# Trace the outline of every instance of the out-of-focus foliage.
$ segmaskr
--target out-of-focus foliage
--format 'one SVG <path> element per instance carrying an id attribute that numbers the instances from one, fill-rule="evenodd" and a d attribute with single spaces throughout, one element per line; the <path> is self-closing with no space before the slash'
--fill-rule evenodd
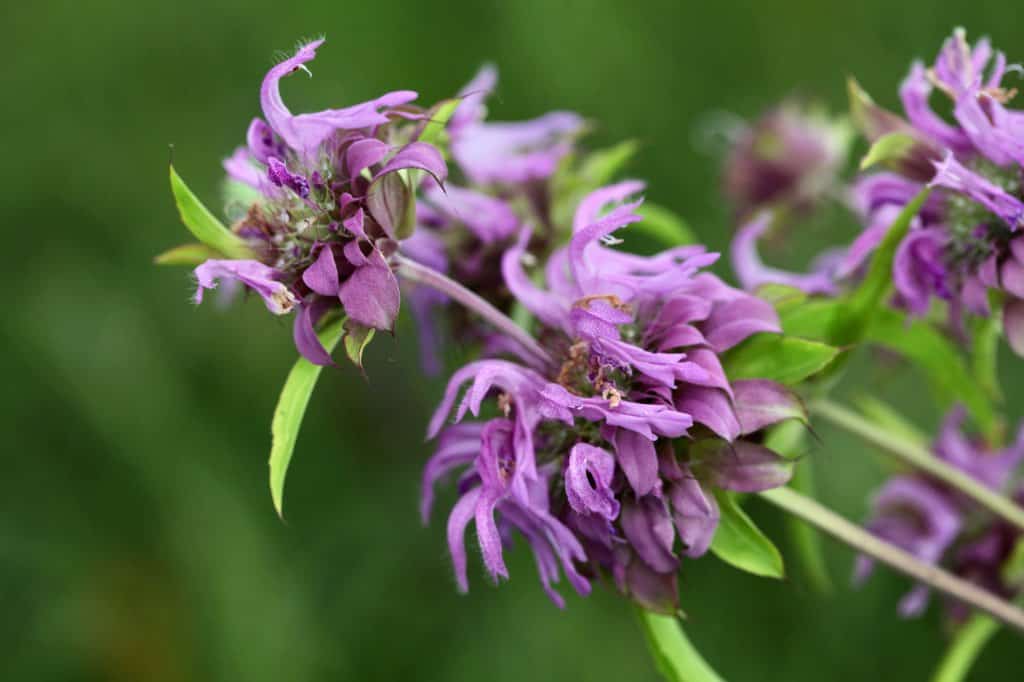
<path id="1" fill-rule="evenodd" d="M 288 323 L 269 329 L 259 302 L 225 311 L 192 307 L 186 273 L 152 266 L 152 257 L 182 242 L 179 218 L 166 186 L 168 155 L 213 212 L 223 179 L 219 166 L 258 112 L 258 85 L 276 50 L 289 50 L 300 37 L 324 31 L 333 46 L 316 62 L 312 81 L 284 85 L 296 108 L 343 106 L 395 88 L 418 88 L 427 103 L 451 96 L 486 58 L 502 67 L 501 87 L 490 103 L 494 119 L 525 118 L 554 108 L 575 109 L 595 122 L 594 147 L 638 140 L 628 173 L 650 180 L 649 199 L 683 216 L 700 239 L 717 249 L 729 242 L 728 209 L 719 202 L 716 161 L 701 152 L 710 111 L 751 116 L 790 91 L 813 93 L 838 111 L 846 106 L 845 76 L 853 73 L 884 107 L 897 108 L 896 90 L 913 56 L 929 57 L 952 26 L 962 23 L 1006 46 L 1016 45 L 1015 4 L 1004 2 L 957 8 L 910 0 L 894 16 L 891 3 L 742 2 L 474 1 L 418 3 L 124 2 L 97 0 L 85 3 L 8 3 L 0 13 L 0 31 L 9 56 L 0 67 L 4 254 L 5 313 L 0 320 L 5 493 L 0 499 L 0 661 L 4 680 L 387 680 L 658 679 L 629 606 L 606 588 L 558 613 L 538 588 L 529 556 L 511 551 L 512 584 L 495 591 L 477 574 L 467 598 L 456 595 L 444 546 L 443 517 L 424 531 L 416 514 L 419 470 L 428 452 L 421 435 L 442 381 L 420 381 L 411 324 L 401 323 L 394 340 L 381 336 L 365 354 L 368 382 L 352 367 L 323 371 L 303 427 L 300 457 L 289 472 L 288 523 L 280 522 L 266 493 L 269 420 L 294 354 Z M 850 554 L 827 543 L 825 556 L 837 589 L 825 602 L 793 572 L 787 581 L 766 581 L 729 569 L 711 557 L 684 565 L 680 586 L 688 636 L 719 673 L 728 680 L 922 679 L 944 647 L 934 612 L 920 621 L 899 621 L 892 606 L 907 583 L 885 572 L 856 594 L 846 588 Z M 822 498 L 852 518 L 865 513 L 864 494 L 882 474 L 848 437 L 821 425 L 807 444 Z M 934 425 L 937 413 L 907 372 L 878 355 L 852 366 L 851 395 L 870 382 L 917 424 Z M 768 259 L 797 264 L 855 226 L 830 219 L 792 240 L 796 248 Z M 1017 641 L 1002 632 L 972 671 L 972 680 L 999 680 L 1014 670 Z M 747 509 L 786 557 L 793 552 L 778 516 L 756 500 Z M 1019 404 L 1020 361 L 1002 357 L 1008 405 Z"/>

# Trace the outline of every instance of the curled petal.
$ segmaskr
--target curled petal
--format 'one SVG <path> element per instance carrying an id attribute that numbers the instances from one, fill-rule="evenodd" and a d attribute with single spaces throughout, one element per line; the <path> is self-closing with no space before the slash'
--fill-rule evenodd
<path id="1" fill-rule="evenodd" d="M 815 272 L 804 274 L 794 273 L 770 267 L 763 263 L 757 250 L 757 241 L 771 226 L 771 213 L 764 212 L 759 214 L 739 230 L 733 240 L 730 251 L 733 268 L 743 288 L 751 291 L 770 283 L 780 284 L 797 288 L 811 294 L 833 295 L 836 291 L 836 286 L 827 272 Z"/>
<path id="2" fill-rule="evenodd" d="M 459 222 L 466 226 L 482 243 L 488 244 L 508 238 L 514 233 L 519 224 L 516 214 L 505 201 L 474 190 L 448 185 L 442 190 L 438 187 L 432 187 L 425 192 L 425 196 L 439 214 L 452 221 Z"/>
<path id="3" fill-rule="evenodd" d="M 361 175 L 364 170 L 381 162 L 391 152 L 391 147 L 381 140 L 370 137 L 365 137 L 352 142 L 345 151 L 345 164 L 349 180 Z"/>
<path id="4" fill-rule="evenodd" d="M 658 459 L 653 442 L 638 433 L 624 429 L 617 429 L 613 438 L 616 456 L 619 465 L 637 496 L 645 496 L 653 490 L 658 481 Z"/>
<path id="5" fill-rule="evenodd" d="M 959 163 L 952 153 L 948 153 L 944 160 L 936 165 L 936 174 L 929 186 L 943 187 L 962 194 L 982 205 L 1001 219 L 1013 230 L 1024 224 L 1024 202 L 1011 195 L 997 185 Z"/>
<path id="6" fill-rule="evenodd" d="M 577 443 L 570 451 L 565 473 L 565 489 L 570 506 L 580 515 L 597 515 L 610 521 L 615 519 L 619 512 L 619 504 L 610 488 L 614 474 L 615 458 L 605 450 L 585 443 Z"/>
<path id="7" fill-rule="evenodd" d="M 523 269 L 522 262 L 533 231 L 528 226 L 523 228 L 515 245 L 505 251 L 502 257 L 501 265 L 504 281 L 516 299 L 520 302 L 545 325 L 555 328 L 567 328 L 568 324 L 566 306 L 554 295 L 537 287 Z"/>
<path id="8" fill-rule="evenodd" d="M 893 263 L 893 282 L 902 302 L 912 313 L 920 315 L 926 313 L 931 294 L 947 300 L 953 297 L 945 264 L 944 250 L 948 237 L 944 229 L 938 228 L 924 228 L 910 231 L 897 248 Z"/>
<path id="9" fill-rule="evenodd" d="M 321 249 L 316 261 L 303 272 L 302 277 L 303 282 L 314 292 L 324 296 L 332 297 L 338 295 L 339 285 L 339 275 L 332 248 L 325 244 Z"/>
<path id="10" fill-rule="evenodd" d="M 623 504 L 621 516 L 621 525 L 625 537 L 641 559 L 653 570 L 660 573 L 670 573 L 678 569 L 679 561 L 672 551 L 675 533 L 672 519 L 663 500 L 653 495 L 647 495 L 636 500 L 630 500 Z"/>
<path id="11" fill-rule="evenodd" d="M 486 111 L 485 100 L 493 92 L 497 85 L 498 73 L 496 67 L 492 64 L 484 64 L 470 82 L 460 90 L 458 95 L 461 101 L 449 120 L 448 128 L 452 135 L 456 136 L 466 127 L 482 121 L 485 117 Z"/>
<path id="12" fill-rule="evenodd" d="M 476 423 L 452 425 L 442 433 L 436 450 L 427 463 L 422 476 L 420 513 L 423 524 L 428 522 L 434 498 L 434 486 L 438 480 L 457 467 L 471 464 L 480 451 L 482 424 Z"/>
<path id="13" fill-rule="evenodd" d="M 469 523 L 473 518 L 480 495 L 480 488 L 473 488 L 461 497 L 452 510 L 447 523 L 447 539 L 454 569 L 458 590 L 463 593 L 468 592 L 467 559 L 465 544 L 465 531 Z"/>
<path id="14" fill-rule="evenodd" d="M 298 302 L 286 285 L 279 281 L 282 273 L 255 260 L 207 260 L 193 271 L 198 284 L 194 299 L 197 304 L 202 302 L 204 290 L 216 288 L 218 279 L 230 279 L 239 281 L 262 297 L 268 310 L 273 314 L 280 315 L 290 312 Z"/>
<path id="15" fill-rule="evenodd" d="M 765 446 L 741 440 L 730 444 L 726 443 L 706 453 L 699 463 L 701 471 L 718 487 L 738 492 L 758 492 L 785 485 L 793 474 L 793 463 Z"/>
<path id="16" fill-rule="evenodd" d="M 264 173 L 254 163 L 249 151 L 244 147 L 238 147 L 233 154 L 221 163 L 229 178 L 236 181 L 257 189 L 261 189 Z"/>
<path id="17" fill-rule="evenodd" d="M 970 141 L 962 130 L 946 122 L 933 111 L 928 101 L 933 88 L 923 64 L 918 61 L 913 64 L 910 72 L 900 88 L 900 96 L 907 116 L 914 127 L 942 145 L 958 152 L 968 152 L 971 148 Z"/>
<path id="18" fill-rule="evenodd" d="M 382 110 L 408 103 L 416 98 L 416 93 L 409 91 L 392 92 L 370 101 L 342 109 L 328 109 L 321 112 L 293 115 L 284 103 L 280 93 L 280 80 L 300 69 L 305 69 L 304 64 L 314 59 L 317 48 L 325 42 L 321 39 L 300 46 L 294 55 L 271 68 L 264 79 L 261 89 L 261 103 L 266 120 L 275 133 L 290 147 L 308 156 L 325 140 L 338 130 L 357 130 L 386 123 L 389 119 Z"/>
<path id="19" fill-rule="evenodd" d="M 806 410 L 798 396 L 786 387 L 774 381 L 753 379 L 733 382 L 735 411 L 743 434 L 749 434 L 788 419 L 798 419 L 807 422 Z"/>
<path id="20" fill-rule="evenodd" d="M 365 265 L 356 269 L 340 286 L 338 294 L 347 315 L 354 320 L 368 327 L 389 331 L 393 328 L 399 311 L 400 293 L 397 279 L 378 252 L 374 251 L 375 256 Z"/>
<path id="21" fill-rule="evenodd" d="M 702 556 L 709 548 L 720 518 L 720 512 L 714 497 L 706 494 L 697 480 L 687 472 L 685 476 L 670 486 L 668 492 L 668 498 L 672 508 L 672 516 L 686 555 L 693 558 Z"/>
<path id="22" fill-rule="evenodd" d="M 500 183 L 513 184 L 545 179 L 554 173 L 560 160 L 571 150 L 571 139 L 581 131 L 584 123 L 582 117 L 570 112 L 554 112 L 530 121 L 510 123 L 481 123 L 463 127 L 451 142 L 452 154 L 471 181 L 477 184 Z"/>
<path id="23" fill-rule="evenodd" d="M 439 185 L 443 183 L 447 176 L 447 167 L 439 150 L 430 143 L 417 141 L 405 146 L 392 157 L 377 174 L 376 177 L 403 169 L 415 169 L 427 172 Z"/>
<path id="24" fill-rule="evenodd" d="M 302 305 L 294 320 L 293 327 L 293 336 L 294 342 L 301 355 L 314 364 L 320 366 L 333 366 L 334 363 L 330 355 L 321 343 L 315 331 L 315 325 L 324 312 L 334 303 L 328 299 L 319 299 L 312 303 Z"/>

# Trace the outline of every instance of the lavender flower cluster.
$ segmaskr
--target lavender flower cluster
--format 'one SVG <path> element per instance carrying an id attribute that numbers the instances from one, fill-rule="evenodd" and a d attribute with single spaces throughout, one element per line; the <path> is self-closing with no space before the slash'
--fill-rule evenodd
<path id="1" fill-rule="evenodd" d="M 458 496 L 447 518 L 447 539 L 459 591 L 469 590 L 466 534 L 472 523 L 485 569 L 494 582 L 510 577 L 504 556 L 516 534 L 532 549 L 542 587 L 558 606 L 566 602 L 555 586 L 562 576 L 582 596 L 601 575 L 647 610 L 672 614 L 680 609 L 677 578 L 682 562 L 713 550 L 719 523 L 738 493 L 757 493 L 788 485 L 796 460 L 769 447 L 769 431 L 785 420 L 808 418 L 794 387 L 777 382 L 768 356 L 739 378 L 729 370 L 729 355 L 759 340 L 786 338 L 776 305 L 758 295 L 766 284 L 800 290 L 801 296 L 843 302 L 868 276 L 869 261 L 898 234 L 882 304 L 917 319 L 963 331 L 965 316 L 1000 318 L 1010 347 L 1024 355 L 1024 216 L 1024 114 L 1006 107 L 1016 93 L 1003 82 L 1020 69 L 983 40 L 971 47 L 960 29 L 945 42 L 931 69 L 917 62 L 899 90 L 906 117 L 881 109 L 853 82 L 852 119 L 872 146 L 866 161 L 888 167 L 858 176 L 848 188 L 840 179 L 849 144 L 848 125 L 798 101 L 785 102 L 736 134 L 722 173 L 725 193 L 740 223 L 729 256 L 742 289 L 731 286 L 709 270 L 720 257 L 697 244 L 674 244 L 652 255 L 637 255 L 622 246 L 645 220 L 642 182 L 586 173 L 586 120 L 562 110 L 521 122 L 490 122 L 485 101 L 497 86 L 497 70 L 487 65 L 453 98 L 428 108 L 415 105 L 416 93 L 401 90 L 349 107 L 294 115 L 280 98 L 280 81 L 309 64 L 323 40 L 309 42 L 267 72 L 259 95 L 264 117 L 251 121 L 244 145 L 223 163 L 231 183 L 248 191 L 245 210 L 225 233 L 238 246 L 229 253 L 199 235 L 195 301 L 225 280 L 256 293 L 274 315 L 294 314 L 294 345 L 309 364 L 331 366 L 333 345 L 322 338 L 327 323 L 342 318 L 356 363 L 375 330 L 393 331 L 404 295 L 417 325 L 425 373 L 443 372 L 446 344 L 472 348 L 475 359 L 454 371 L 427 431 L 436 448 L 423 473 L 421 515 L 428 522 L 439 486 L 452 481 Z M 875 498 L 869 530 L 887 542 L 1008 598 L 1021 590 L 1003 571 L 1020 546 L 1021 529 L 993 516 L 963 491 L 921 473 L 889 479 Z M 758 242 L 781 222 L 806 215 L 835 197 L 853 211 L 864 229 L 850 244 L 822 253 L 807 272 L 789 272 L 762 262 Z M 939 461 L 1022 503 L 1024 432 L 1008 447 L 965 436 L 963 409 L 950 413 L 933 448 Z M 831 353 L 790 383 L 807 380 L 845 349 L 801 338 L 789 353 L 811 348 Z M 901 613 L 919 613 L 929 590 L 922 584 L 902 600 Z M 935 89 L 951 99 L 952 121 L 935 114 L 929 100 Z M 923 200 L 902 237 L 893 227 L 902 214 Z M 821 396 L 830 384 L 821 381 L 800 391 Z M 873 565 L 865 556 L 856 569 L 862 581 Z"/>

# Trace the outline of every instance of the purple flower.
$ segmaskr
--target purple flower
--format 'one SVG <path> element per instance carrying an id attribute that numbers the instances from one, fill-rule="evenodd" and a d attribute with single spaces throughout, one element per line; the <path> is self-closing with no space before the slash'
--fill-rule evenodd
<path id="1" fill-rule="evenodd" d="M 288 314 L 295 306 L 298 300 L 281 281 L 281 273 L 259 262 L 251 260 L 207 260 L 193 271 L 198 285 L 193 299 L 197 305 L 203 301 L 203 291 L 216 288 L 218 279 L 230 279 L 240 282 L 263 297 L 267 310 L 276 315 Z"/>
<path id="2" fill-rule="evenodd" d="M 485 564 L 493 578 L 508 577 L 503 552 L 508 528 L 524 533 L 534 551 L 546 590 L 561 570 L 582 595 L 590 584 L 580 577 L 581 563 L 607 572 L 624 593 L 648 607 L 671 613 L 678 605 L 675 573 L 679 565 L 676 537 L 687 557 L 706 552 L 719 519 L 710 487 L 752 491 L 782 485 L 789 479 L 790 467 L 778 454 L 739 437 L 782 419 L 777 403 L 793 397 L 769 381 L 744 388 L 747 432 L 741 425 L 733 392 L 716 355 L 753 334 L 780 330 L 772 307 L 700 270 L 718 257 L 698 247 L 682 247 L 651 256 L 632 255 L 610 248 L 612 233 L 640 219 L 630 198 L 643 186 L 632 181 L 604 188 L 582 199 L 576 212 L 570 243 L 552 253 L 544 270 L 546 282 L 543 286 L 523 268 L 531 232 L 527 226 L 502 257 L 502 271 L 509 290 L 540 322 L 539 335 L 557 358 L 551 366 L 532 368 L 508 345 L 509 359 L 483 359 L 454 373 L 428 432 L 440 442 L 424 476 L 425 491 L 450 469 L 461 468 L 460 497 L 449 519 L 449 541 L 460 587 L 466 588 L 463 531 L 474 520 Z M 481 415 L 484 401 L 494 399 L 500 416 L 481 427 L 466 427 L 463 418 Z M 533 526 L 546 529 L 543 542 L 530 535 Z M 454 411 L 455 426 L 444 426 Z"/>
<path id="3" fill-rule="evenodd" d="M 482 101 L 496 87 L 497 73 L 493 66 L 487 65 L 462 91 L 463 100 L 453 116 L 449 129 L 451 136 L 453 157 L 471 182 L 483 185 L 494 183 L 517 184 L 546 179 L 555 171 L 560 160 L 571 151 L 573 141 L 584 129 L 584 120 L 573 112 L 552 112 L 535 119 L 519 122 L 484 122 L 485 108 Z"/>
<path id="4" fill-rule="evenodd" d="M 733 239 L 730 250 L 733 269 L 744 289 L 752 291 L 766 284 L 780 284 L 796 288 L 811 294 L 834 295 L 837 291 L 832 274 L 825 269 L 805 274 L 793 273 L 770 267 L 763 263 L 757 250 L 757 242 L 772 225 L 772 214 L 766 211 L 758 214 L 750 221 L 739 229 Z"/>
<path id="5" fill-rule="evenodd" d="M 752 122 L 736 131 L 723 170 L 724 192 L 741 217 L 746 218 L 756 210 L 784 205 L 802 211 L 812 208 L 832 187 L 846 159 L 851 134 L 846 125 L 801 102 L 790 100 L 777 105 Z"/>
<path id="6" fill-rule="evenodd" d="M 836 274 L 840 278 L 856 276 L 870 253 L 877 247 L 895 216 L 926 185 L 935 189 L 909 232 L 894 261 L 893 277 L 897 292 L 896 303 L 916 314 L 924 314 L 934 297 L 947 302 L 954 323 L 963 310 L 975 315 L 990 315 L 986 291 L 992 288 L 1005 293 L 1005 315 L 1011 322 L 1003 327 L 1010 345 L 1019 354 L 1024 352 L 1024 338 L 1014 276 L 1018 259 L 1012 250 L 1016 232 L 1024 223 L 1024 191 L 1022 187 L 1024 156 L 1024 113 L 1005 108 L 1014 93 L 1000 84 L 1008 70 L 1004 54 L 994 51 L 986 38 L 971 47 L 963 30 L 958 29 L 944 43 L 931 69 L 916 61 L 899 90 L 907 120 L 878 108 L 865 94 L 855 91 L 861 128 L 872 141 L 884 133 L 895 132 L 910 138 L 913 143 L 902 161 L 892 166 L 900 175 L 887 172 L 867 176 L 854 188 L 854 202 L 867 227 L 849 249 Z M 952 101 L 952 119 L 943 118 L 932 109 L 929 99 L 936 89 Z M 1008 270 L 1007 278 L 992 274 Z"/>
<path id="7" fill-rule="evenodd" d="M 413 227 L 414 193 L 421 175 L 441 184 L 448 172 L 440 152 L 430 144 L 412 139 L 409 134 L 426 114 L 408 105 L 417 95 L 408 91 L 395 91 L 363 104 L 311 113 L 292 114 L 280 95 L 280 80 L 299 70 L 304 70 L 324 40 L 301 45 L 293 56 L 269 69 L 259 93 L 265 119 L 254 119 L 246 132 L 246 144 L 223 163 L 230 178 L 259 190 L 259 199 L 233 228 L 250 242 L 257 261 L 211 261 L 196 270 L 201 289 L 212 286 L 212 277 L 235 277 L 264 296 L 271 311 L 280 314 L 298 306 L 293 332 L 298 350 L 310 361 L 322 365 L 332 363 L 315 332 L 317 322 L 333 308 L 347 315 L 349 328 L 392 330 L 399 310 L 400 290 L 386 255 L 395 251 L 395 241 L 408 237 Z"/>
<path id="8" fill-rule="evenodd" d="M 973 501 L 941 482 L 921 476 L 904 475 L 889 479 L 874 497 L 868 529 L 883 539 L 900 547 L 927 563 L 947 566 L 963 577 L 976 580 L 995 592 L 1003 594 L 1011 590 L 997 579 L 1003 562 L 1007 559 L 1020 532 L 1003 521 L 984 514 Z M 963 433 L 965 410 L 958 405 L 949 412 L 933 445 L 935 455 L 993 489 L 1004 490 L 1024 458 L 1024 429 L 1019 433 L 1015 442 L 1005 449 L 993 451 L 984 443 Z M 911 616 L 921 613 L 927 605 L 928 589 L 917 585 L 900 603 L 900 614 Z M 859 582 L 865 580 L 872 570 L 873 562 L 865 557 L 858 557 L 854 578 Z M 954 614 L 961 612 L 960 605 L 951 604 Z"/>

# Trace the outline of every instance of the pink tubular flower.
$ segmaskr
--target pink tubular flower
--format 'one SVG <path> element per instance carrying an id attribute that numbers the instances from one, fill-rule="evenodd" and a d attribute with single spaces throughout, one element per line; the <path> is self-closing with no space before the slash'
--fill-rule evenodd
<path id="1" fill-rule="evenodd" d="M 621 590 L 649 608 L 670 612 L 677 606 L 676 581 L 680 553 L 695 557 L 707 551 L 719 514 L 711 488 L 755 492 L 786 483 L 791 466 L 777 454 L 743 438 L 777 420 L 749 405 L 767 406 L 793 400 L 787 390 L 771 382 L 728 382 L 717 355 L 756 333 L 779 331 L 778 321 L 771 306 L 700 271 L 718 257 L 698 247 L 680 247 L 652 256 L 634 256 L 608 247 L 613 233 L 640 219 L 630 198 L 643 186 L 629 181 L 604 188 L 585 197 L 576 211 L 571 242 L 551 255 L 545 270 L 547 286 L 538 286 L 522 265 L 530 230 L 526 227 L 502 259 L 502 272 L 511 294 L 539 321 L 538 335 L 556 358 L 552 366 L 533 370 L 514 359 L 479 360 L 456 371 L 428 432 L 441 440 L 424 476 L 424 496 L 428 507 L 433 485 L 449 471 L 464 469 L 459 485 L 461 496 L 449 518 L 448 537 L 460 589 L 466 590 L 463 532 L 474 521 L 486 568 L 494 579 L 509 577 L 502 555 L 509 531 L 519 530 L 535 552 L 543 586 L 560 606 L 564 602 L 551 587 L 561 570 L 581 595 L 591 589 L 585 576 L 602 569 L 615 579 Z M 488 400 L 495 400 L 499 415 L 479 425 L 461 421 L 469 414 L 479 416 Z M 454 409 L 456 426 L 444 425 Z"/>
<path id="2" fill-rule="evenodd" d="M 301 355 L 319 365 L 332 363 L 313 329 L 318 321 L 333 310 L 348 316 L 348 330 L 392 330 L 399 310 L 400 288 L 385 255 L 395 250 L 394 242 L 408 237 L 412 230 L 414 173 L 422 173 L 440 184 L 447 175 L 447 168 L 437 148 L 409 136 L 407 128 L 426 114 L 407 105 L 417 97 L 412 91 L 398 91 L 346 108 L 294 114 L 281 99 L 280 81 L 299 70 L 306 71 L 323 39 L 301 45 L 292 56 L 271 68 L 262 82 L 260 97 L 264 118 L 251 121 L 244 145 L 223 163 L 230 179 L 258 190 L 259 196 L 233 230 L 248 241 L 257 260 L 245 261 L 212 260 L 196 268 L 198 302 L 215 277 L 233 277 L 263 296 L 272 312 L 280 315 L 297 307 L 293 335 Z"/>

